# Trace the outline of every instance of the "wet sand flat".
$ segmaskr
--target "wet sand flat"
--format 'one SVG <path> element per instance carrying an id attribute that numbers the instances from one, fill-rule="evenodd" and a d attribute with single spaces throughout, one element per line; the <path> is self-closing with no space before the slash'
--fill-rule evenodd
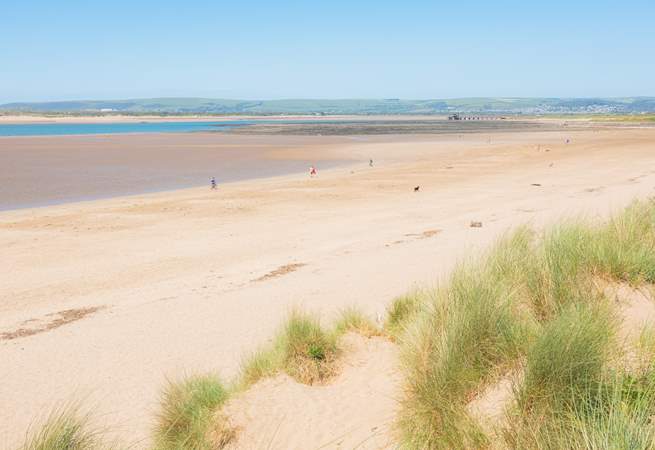
<path id="1" fill-rule="evenodd" d="M 0 137 L 0 210 L 46 205 L 208 185 L 213 175 L 219 183 L 273 176 L 306 171 L 310 164 L 320 161 L 323 167 L 331 167 L 344 162 L 330 157 L 329 151 L 321 149 L 339 140 L 324 140 L 315 143 L 311 138 L 284 137 L 270 138 L 227 136 L 215 133 L 186 133 L 182 134 L 141 134 L 119 135 L 12 137 Z"/>
<path id="2" fill-rule="evenodd" d="M 4 272 L 0 288 L 0 398 L 0 448 L 14 448 L 30 423 L 59 403 L 81 398 L 122 441 L 146 449 L 160 394 L 166 380 L 213 370 L 226 379 L 237 373 L 242 358 L 270 339 L 293 306 L 321 314 L 327 324 L 342 308 L 356 306 L 375 319 L 395 297 L 419 285 L 434 285 L 462 256 L 474 254 L 511 227 L 530 222 L 537 226 L 569 216 L 603 217 L 636 198 L 650 198 L 655 192 L 655 129 L 591 129 L 587 131 L 541 131 L 483 134 L 341 138 L 315 137 L 308 148 L 304 136 L 295 148 L 293 138 L 252 137 L 248 144 L 278 145 L 269 158 L 302 159 L 308 151 L 329 161 L 346 160 L 350 165 L 320 172 L 315 179 L 303 174 L 228 184 L 213 192 L 205 187 L 0 213 L 0 265 Z M 280 449 L 291 441 L 279 435 Z M 329 436 L 333 430 L 320 430 L 319 436 Z M 207 145 L 200 135 L 198 145 Z"/>
<path id="3" fill-rule="evenodd" d="M 423 118 L 417 118 L 410 116 L 403 118 L 376 118 L 372 120 L 361 117 L 355 120 L 344 120 L 338 121 L 327 118 L 319 121 L 298 121 L 294 123 L 256 123 L 248 126 L 226 129 L 224 133 L 246 135 L 304 135 L 308 136 L 387 135 L 446 134 L 515 132 L 522 131 L 558 131 L 562 129 L 564 121 L 542 121 L 508 120 L 502 119 L 498 116 L 476 116 L 468 120 L 449 120 L 443 117 Z M 570 130 L 580 128 L 580 125 L 566 128 Z"/>

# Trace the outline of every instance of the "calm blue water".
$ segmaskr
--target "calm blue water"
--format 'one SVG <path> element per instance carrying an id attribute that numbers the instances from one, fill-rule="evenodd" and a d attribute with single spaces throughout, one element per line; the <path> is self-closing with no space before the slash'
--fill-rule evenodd
<path id="1" fill-rule="evenodd" d="M 252 121 L 218 121 L 214 122 L 200 121 L 185 121 L 183 122 L 144 122 L 122 123 L 54 123 L 20 124 L 0 124 L 0 136 L 34 136 L 67 135 L 112 134 L 137 133 L 181 133 L 218 130 L 227 128 L 252 124 Z"/>

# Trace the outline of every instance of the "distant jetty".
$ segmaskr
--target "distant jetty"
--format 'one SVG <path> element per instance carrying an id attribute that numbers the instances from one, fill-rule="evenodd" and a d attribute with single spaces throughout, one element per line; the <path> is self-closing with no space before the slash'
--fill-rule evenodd
<path id="1" fill-rule="evenodd" d="M 470 121 L 477 120 L 475 121 L 484 120 L 504 120 L 507 118 L 503 116 L 463 116 L 456 113 L 448 116 L 448 120 L 463 121 Z"/>

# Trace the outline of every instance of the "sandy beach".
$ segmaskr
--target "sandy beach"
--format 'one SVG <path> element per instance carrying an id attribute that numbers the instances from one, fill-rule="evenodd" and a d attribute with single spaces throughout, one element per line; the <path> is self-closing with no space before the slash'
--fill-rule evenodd
<path id="1" fill-rule="evenodd" d="M 590 128 L 583 131 L 537 131 L 487 134 L 355 137 L 259 136 L 214 135 L 210 144 L 203 135 L 171 139 L 198 139 L 196 158 L 181 159 L 176 149 L 166 150 L 161 136 L 115 137 L 96 142 L 107 154 L 130 155 L 130 165 L 138 172 L 149 162 L 155 148 L 164 148 L 161 171 L 178 162 L 201 176 L 214 151 L 233 152 L 244 146 L 256 149 L 242 167 L 256 159 L 262 168 L 277 160 L 291 173 L 301 169 L 310 159 L 319 165 L 319 175 L 270 173 L 278 177 L 224 184 L 216 192 L 204 187 L 0 212 L 0 264 L 4 271 L 0 288 L 0 448 L 11 448 L 20 441 L 29 425 L 59 403 L 81 398 L 120 439 L 141 448 L 146 447 L 164 381 L 213 370 L 228 378 L 236 373 L 243 357 L 270 338 L 291 308 L 300 306 L 330 321 L 341 308 L 355 305 L 374 318 L 397 296 L 416 286 L 433 286 L 461 258 L 489 244 L 504 231 L 525 222 L 539 226 L 567 216 L 605 216 L 633 199 L 651 197 L 655 183 L 655 129 Z M 81 159 L 84 137 L 14 139 L 35 155 Z M 12 196 L 25 189 L 15 168 L 1 174 L 4 181 L 13 173 L 17 183 L 3 186 Z M 293 441 L 291 427 L 278 433 L 279 447 Z M 393 401 L 374 408 L 386 420 L 393 412 Z M 304 443 L 318 446 L 328 436 L 319 433 Z M 471 221 L 482 221 L 482 228 L 470 228 Z M 336 408 L 316 408 L 328 415 Z M 321 160 L 332 168 L 321 171 Z M 375 372 L 376 364 L 361 363 Z M 328 397 L 339 402 L 338 392 Z"/>

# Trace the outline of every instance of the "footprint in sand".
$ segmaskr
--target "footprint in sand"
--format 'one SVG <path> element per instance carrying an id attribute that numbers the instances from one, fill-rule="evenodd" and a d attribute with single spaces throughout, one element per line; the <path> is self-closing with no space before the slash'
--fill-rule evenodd
<path id="1" fill-rule="evenodd" d="M 105 308 L 105 306 L 98 306 L 94 307 L 79 308 L 60 311 L 55 313 L 47 314 L 48 318 L 38 319 L 30 319 L 23 322 L 22 327 L 12 331 L 4 332 L 0 333 L 0 340 L 11 340 L 34 335 L 55 329 L 67 324 L 80 320 L 91 314 Z M 28 324 L 35 324 L 31 327 L 24 327 Z"/>
<path id="2" fill-rule="evenodd" d="M 292 263 L 281 266 L 274 270 L 264 275 L 252 280 L 254 282 L 258 282 L 267 280 L 279 277 L 289 273 L 293 272 L 306 265 L 305 263 Z"/>
<path id="3" fill-rule="evenodd" d="M 430 229 L 424 231 L 420 233 L 410 233 L 403 235 L 406 237 L 414 238 L 414 240 L 426 239 L 435 236 L 442 231 L 439 229 Z M 386 248 L 393 245 L 403 244 L 401 243 L 411 242 L 408 240 L 396 240 L 389 244 L 385 244 Z"/>
<path id="4" fill-rule="evenodd" d="M 629 182 L 633 183 L 637 183 L 639 179 L 643 178 L 647 175 L 644 174 L 641 174 L 641 175 L 633 177 L 628 179 Z"/>

